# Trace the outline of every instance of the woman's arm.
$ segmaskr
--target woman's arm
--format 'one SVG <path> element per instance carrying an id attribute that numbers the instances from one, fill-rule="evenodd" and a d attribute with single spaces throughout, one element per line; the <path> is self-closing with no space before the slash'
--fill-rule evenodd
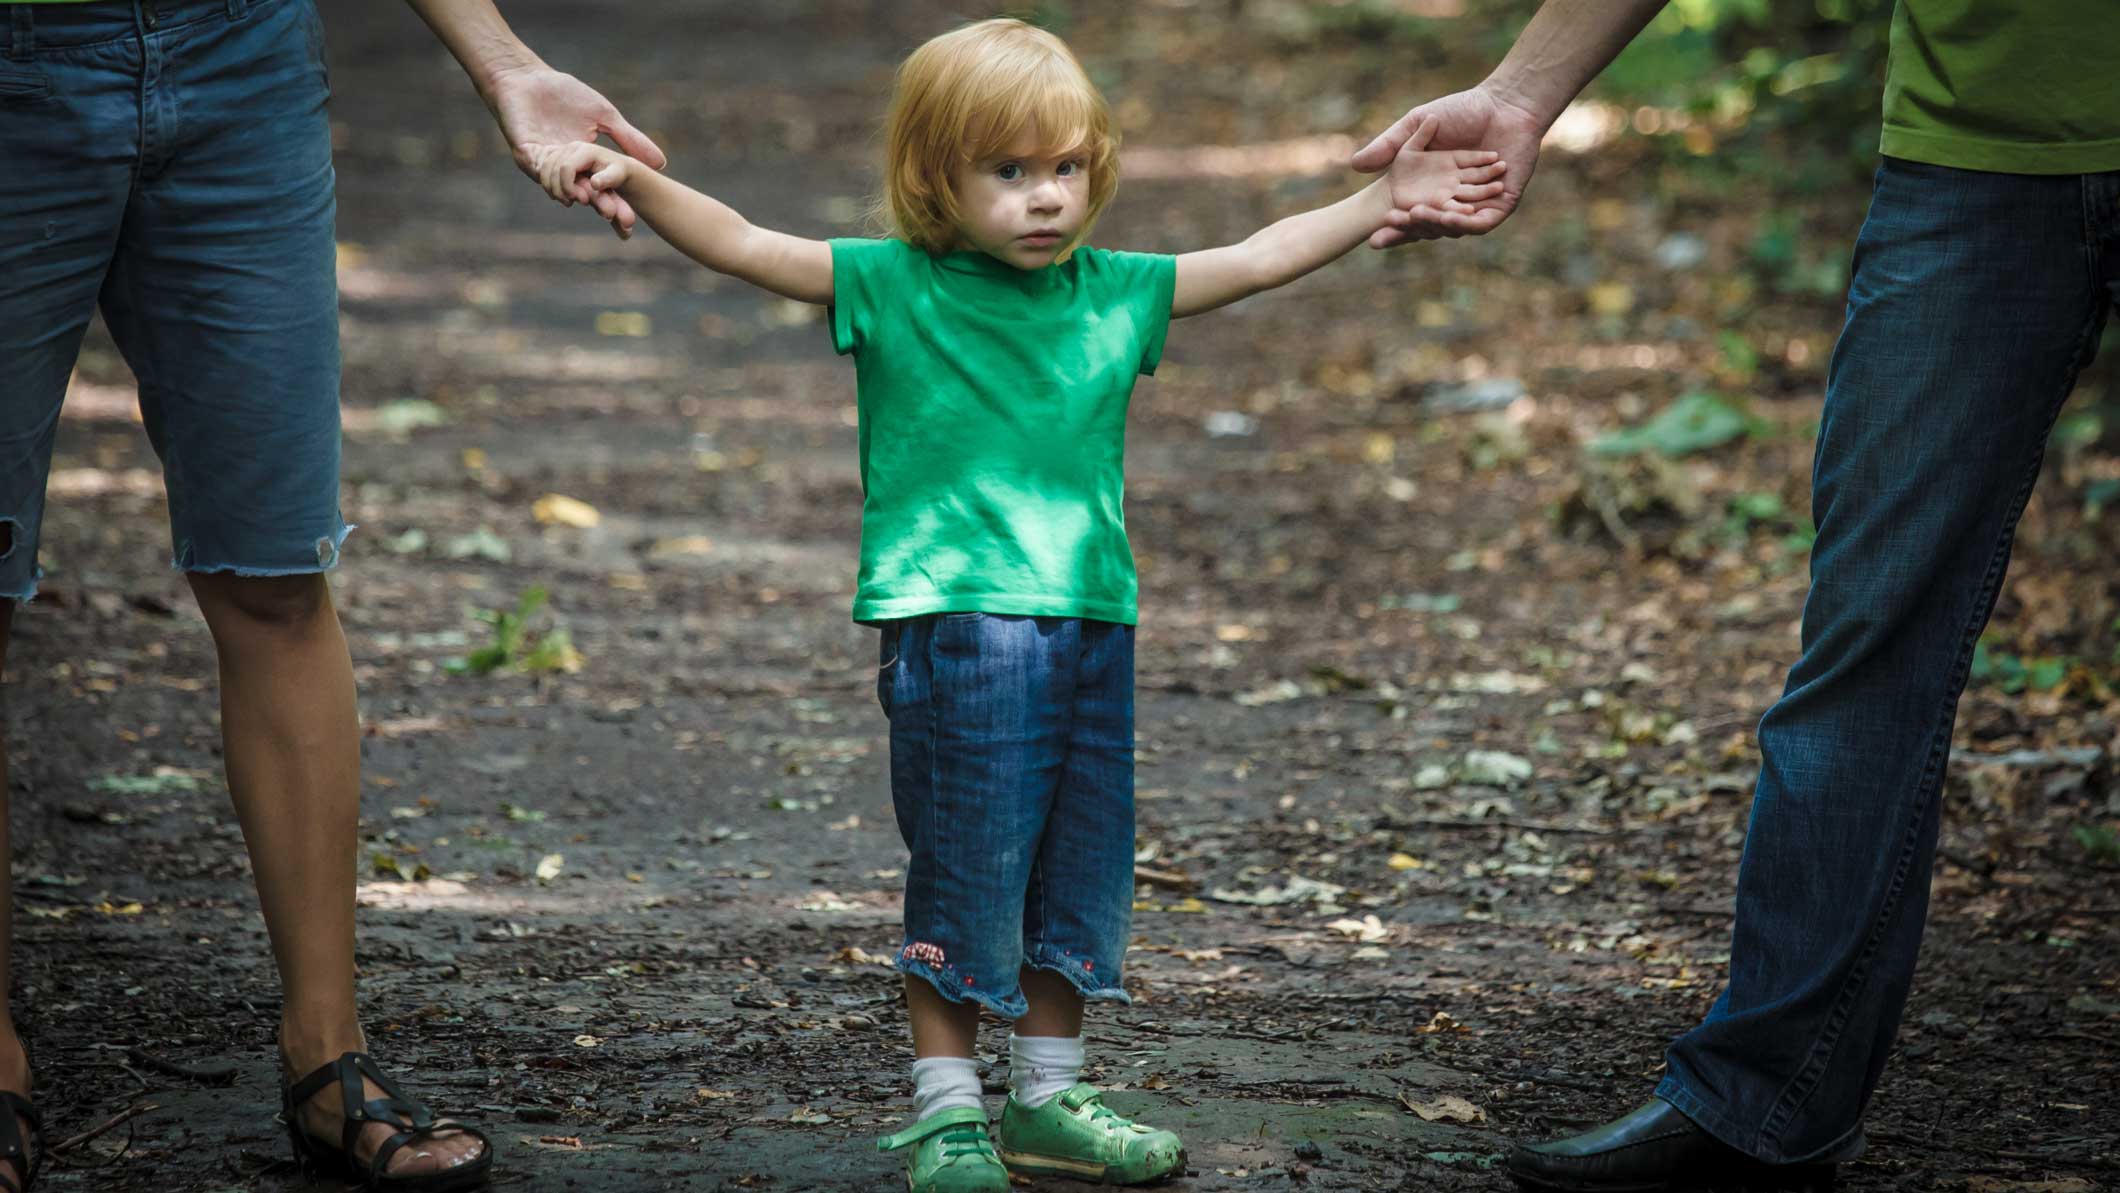
<path id="1" fill-rule="evenodd" d="M 833 298 L 833 265 L 830 244 L 757 227 L 724 203 L 700 193 L 600 144 L 577 143 L 550 154 L 538 173 L 546 190 L 562 202 L 573 203 L 582 187 L 592 194 L 616 193 L 624 197 L 645 221 L 676 249 L 709 268 L 798 301 L 829 305 Z"/>
<path id="2" fill-rule="evenodd" d="M 1390 175 L 1337 203 L 1278 221 L 1236 245 L 1179 255 L 1172 318 L 1180 318 L 1215 309 L 1256 293 L 1284 285 L 1345 255 L 1388 224 L 1395 210 L 1424 203 L 1442 210 L 1471 211 L 1471 205 L 1498 193 L 1506 166 L 1495 153 L 1484 151 L 1423 152 L 1427 129 L 1394 160 Z"/>
<path id="3" fill-rule="evenodd" d="M 540 159 L 563 144 L 607 135 L 625 152 L 659 170 L 667 163 L 661 150 L 632 124 L 602 95 L 570 75 L 549 67 L 516 36 L 491 0 L 408 0 L 409 4 L 460 63 L 504 133 L 518 167 L 535 179 Z M 581 192 L 575 199 L 591 203 L 623 235 L 629 235 L 636 215 L 617 194 L 593 196 Z"/>

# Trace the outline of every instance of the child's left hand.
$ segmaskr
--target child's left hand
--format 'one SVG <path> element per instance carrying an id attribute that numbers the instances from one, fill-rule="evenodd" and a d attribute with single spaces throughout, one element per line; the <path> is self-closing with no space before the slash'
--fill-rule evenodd
<path id="1" fill-rule="evenodd" d="M 1394 224 L 1408 220 L 1417 214 L 1441 212 L 1471 213 L 1477 203 L 1502 193 L 1506 164 L 1496 152 L 1481 150 L 1428 151 L 1426 147 L 1436 131 L 1432 117 L 1417 128 L 1393 161 L 1388 174 Z"/>
<path id="2" fill-rule="evenodd" d="M 566 205 L 591 202 L 597 192 L 620 191 L 632 175 L 647 168 L 629 157 L 601 145 L 587 142 L 576 142 L 548 150 L 537 164 L 538 180 L 551 197 Z M 622 238 L 628 238 L 630 231 L 614 222 L 614 228 Z"/>

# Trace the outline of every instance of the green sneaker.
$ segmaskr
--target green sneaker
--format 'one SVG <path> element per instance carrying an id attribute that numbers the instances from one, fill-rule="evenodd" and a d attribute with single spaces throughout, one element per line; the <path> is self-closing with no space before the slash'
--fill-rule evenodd
<path id="1" fill-rule="evenodd" d="M 999 1123 L 1000 1159 L 1010 1170 L 1024 1174 L 1068 1176 L 1107 1184 L 1130 1185 L 1150 1182 L 1184 1172 L 1186 1151 L 1176 1134 L 1135 1124 L 1103 1105 L 1099 1091 L 1085 1083 L 1080 1083 L 1035 1109 L 1025 1107 L 1010 1094 Z"/>
<path id="2" fill-rule="evenodd" d="M 988 1121 L 984 1110 L 960 1108 L 933 1114 L 896 1134 L 879 1139 L 876 1146 L 882 1151 L 906 1150 L 907 1184 L 910 1193 L 1005 1193 L 1009 1188 L 1008 1173 L 998 1158 L 987 1130 Z"/>

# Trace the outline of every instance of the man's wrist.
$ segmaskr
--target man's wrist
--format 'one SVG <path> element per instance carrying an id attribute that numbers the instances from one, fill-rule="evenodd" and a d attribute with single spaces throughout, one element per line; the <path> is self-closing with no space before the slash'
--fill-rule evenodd
<path id="1" fill-rule="evenodd" d="M 526 76 L 532 72 L 549 69 L 545 63 L 524 46 L 515 49 L 496 52 L 491 58 L 481 60 L 475 67 L 469 69 L 476 91 L 491 105 L 498 94 L 513 79 Z"/>
<path id="2" fill-rule="evenodd" d="M 1520 116 L 1532 122 L 1542 131 L 1550 127 L 1573 97 L 1560 97 L 1558 101 L 1525 83 L 1505 63 L 1475 87 L 1500 109 Z"/>

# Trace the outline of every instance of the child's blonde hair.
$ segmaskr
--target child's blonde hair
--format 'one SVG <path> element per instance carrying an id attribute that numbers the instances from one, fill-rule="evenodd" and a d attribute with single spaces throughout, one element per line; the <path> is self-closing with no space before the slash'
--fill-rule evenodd
<path id="1" fill-rule="evenodd" d="M 929 40 L 900 66 L 886 122 L 886 159 L 883 210 L 897 235 L 932 254 L 950 250 L 956 241 L 962 211 L 950 177 L 954 167 L 1006 149 L 1028 130 L 1047 153 L 1081 152 L 1089 175 L 1089 202 L 1081 230 L 1055 259 L 1064 261 L 1083 240 L 1117 189 L 1117 141 L 1106 102 L 1064 42 L 1052 33 L 1018 20 L 1002 18 L 975 22 Z"/>

